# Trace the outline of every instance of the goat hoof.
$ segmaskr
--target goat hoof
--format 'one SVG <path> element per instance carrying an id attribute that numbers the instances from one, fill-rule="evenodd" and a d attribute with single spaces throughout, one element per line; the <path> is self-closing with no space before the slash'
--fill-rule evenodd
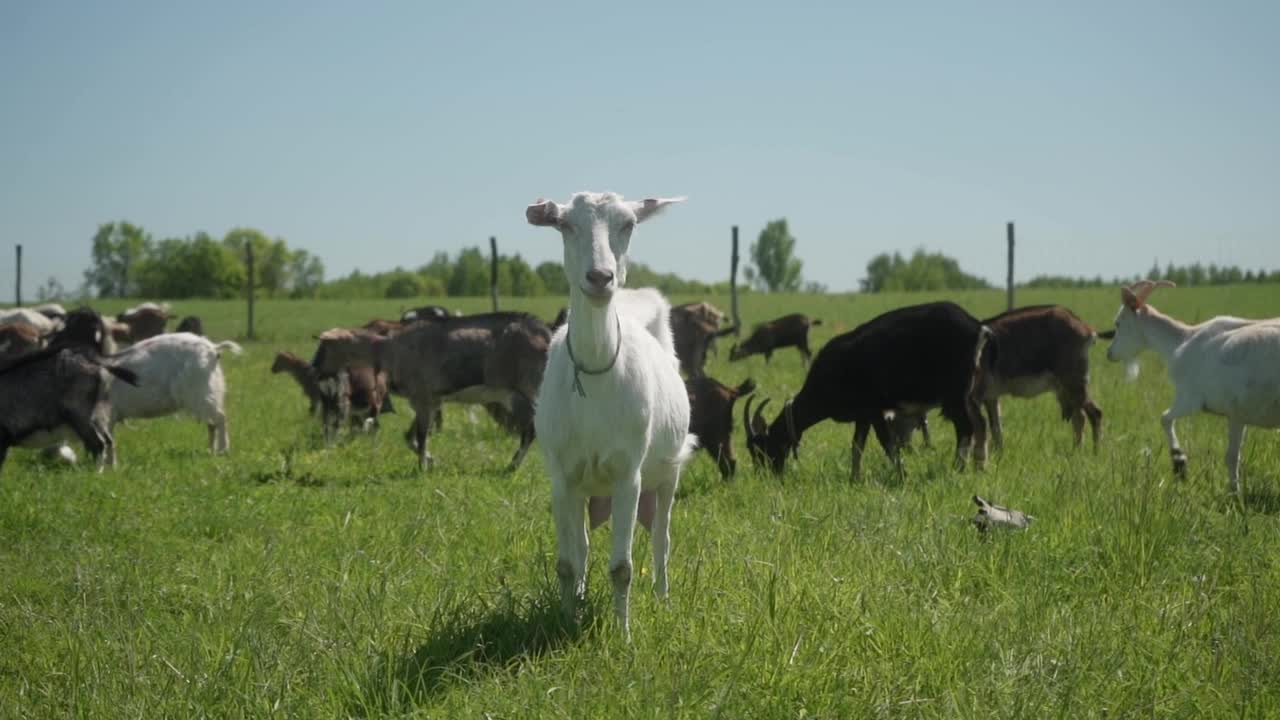
<path id="1" fill-rule="evenodd" d="M 1186 454 L 1180 451 L 1175 451 L 1172 456 L 1172 461 L 1173 471 L 1176 476 L 1180 478 L 1185 478 L 1187 470 L 1187 459 Z"/>

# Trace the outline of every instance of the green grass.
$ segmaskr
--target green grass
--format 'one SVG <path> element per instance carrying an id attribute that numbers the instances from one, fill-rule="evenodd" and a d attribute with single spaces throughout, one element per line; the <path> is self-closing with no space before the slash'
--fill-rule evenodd
<path id="1" fill-rule="evenodd" d="M 1275 433 L 1254 429 L 1245 443 L 1243 509 L 1225 496 L 1225 422 L 1206 415 L 1179 424 L 1192 467 L 1187 480 L 1173 480 L 1158 418 L 1172 394 L 1160 359 L 1147 355 L 1135 384 L 1096 347 L 1092 387 L 1107 422 L 1102 451 L 1075 452 L 1052 398 L 1005 402 L 1007 447 L 984 473 L 951 471 L 952 432 L 936 420 L 933 449 L 910 452 L 901 484 L 878 448 L 870 448 L 861 483 L 848 482 L 850 426 L 815 426 L 782 482 L 750 468 L 739 428 L 740 477 L 725 484 L 704 453 L 687 468 L 675 510 L 670 601 L 651 597 L 647 535 L 639 534 L 632 645 L 621 643 L 611 615 L 606 569 L 608 530 L 593 532 L 587 621 L 576 631 L 558 620 L 548 483 L 537 451 L 514 476 L 500 473 L 516 441 L 453 407 L 433 448 L 438 468 L 421 476 L 399 438 L 408 414 L 389 417 L 378 440 L 358 437 L 327 451 L 295 385 L 267 370 L 277 348 L 309 354 L 313 332 L 397 313 L 400 304 L 389 302 L 260 302 L 258 335 L 244 356 L 226 358 L 232 452 L 210 458 L 204 428 L 183 417 L 134 423 L 118 430 L 121 467 L 104 473 L 42 465 L 32 452 L 14 451 L 0 476 L 0 717 L 726 717 L 1272 717 L 1280 714 L 1280 449 Z M 742 310 L 749 323 L 798 308 L 824 319 L 813 346 L 885 310 L 932 297 L 746 296 Z M 1280 298 L 1268 288 L 1232 287 L 1158 292 L 1158 306 L 1188 321 L 1226 312 L 1249 316 L 1280 316 Z M 749 373 L 776 403 L 799 388 L 804 372 L 794 351 L 729 365 L 726 344 L 710 366 L 711 375 L 735 385 Z M 1030 530 L 981 539 L 970 524 L 974 492 L 1038 516 Z M 1109 327 L 1119 293 L 1092 290 L 1022 292 L 1019 302 L 1063 302 L 1100 328 Z M 215 339 L 244 333 L 243 304 L 181 302 L 176 311 L 200 314 Z M 957 297 L 979 316 L 1000 310 L 1003 294 L 981 291 Z M 550 318 L 559 297 L 518 305 Z M 485 307 L 478 299 L 455 303 L 469 311 Z"/>

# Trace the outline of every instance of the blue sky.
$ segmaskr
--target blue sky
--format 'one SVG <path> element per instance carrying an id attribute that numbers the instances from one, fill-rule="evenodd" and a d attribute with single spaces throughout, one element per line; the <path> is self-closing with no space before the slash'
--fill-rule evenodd
<path id="1" fill-rule="evenodd" d="M 740 225 L 745 247 L 769 219 L 788 218 L 807 278 L 838 290 L 855 288 L 873 254 L 924 247 L 957 257 L 965 270 L 1002 282 L 1004 222 L 1018 223 L 1018 279 L 1044 273 L 1110 276 L 1144 271 L 1154 259 L 1280 269 L 1280 2 L 728 3 L 581 4 L 226 2 L 17 2 L 0 3 L 0 300 L 13 298 L 13 243 L 25 245 L 25 295 L 51 275 L 74 288 L 89 258 L 89 240 L 100 222 L 128 218 L 158 238 L 251 225 L 322 256 L 330 276 L 408 266 L 498 236 L 501 249 L 537 261 L 560 258 L 559 236 L 524 225 L 523 207 L 541 195 L 564 200 L 575 190 L 614 190 L 628 196 L 687 195 L 690 201 L 641 229 L 632 256 L 659 269 L 710 280 L 727 277 L 729 226 Z"/>

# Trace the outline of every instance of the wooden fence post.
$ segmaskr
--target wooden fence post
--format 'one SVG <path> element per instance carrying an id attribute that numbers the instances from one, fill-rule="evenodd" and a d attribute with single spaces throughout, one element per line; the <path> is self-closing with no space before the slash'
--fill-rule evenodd
<path id="1" fill-rule="evenodd" d="M 1007 310 L 1012 310 L 1014 307 L 1014 268 L 1015 246 L 1015 231 L 1013 222 L 1007 222 L 1007 243 L 1008 247 L 1007 264 Z"/>
<path id="2" fill-rule="evenodd" d="M 23 249 L 21 244 L 16 244 L 16 279 L 15 288 L 16 298 L 15 302 L 16 306 L 21 307 L 22 303 L 22 269 Z"/>
<path id="3" fill-rule="evenodd" d="M 730 280 L 731 298 L 731 314 L 735 337 L 740 337 L 741 325 L 739 310 L 736 277 L 739 260 L 739 226 L 733 225 L 732 231 L 731 274 Z"/>
<path id="4" fill-rule="evenodd" d="M 490 291 L 493 311 L 497 312 L 499 308 L 498 297 L 498 255 L 495 235 L 490 237 L 491 261 L 491 286 Z"/>
<path id="5" fill-rule="evenodd" d="M 247 282 L 248 317 L 247 318 L 248 324 L 247 337 L 251 340 L 255 338 L 254 321 L 255 284 L 254 271 L 254 257 L 252 243 L 247 239 L 245 244 L 246 250 Z"/>

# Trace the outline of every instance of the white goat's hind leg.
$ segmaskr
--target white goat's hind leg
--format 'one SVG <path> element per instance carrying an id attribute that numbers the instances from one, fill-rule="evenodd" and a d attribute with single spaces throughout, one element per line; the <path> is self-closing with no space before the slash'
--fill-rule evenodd
<path id="1" fill-rule="evenodd" d="M 1184 476 L 1186 472 L 1187 462 L 1187 456 L 1180 446 L 1177 438 L 1174 424 L 1177 418 L 1195 413 L 1198 409 L 1195 405 L 1184 400 L 1182 396 L 1176 396 L 1173 405 L 1161 415 L 1161 421 L 1164 428 L 1169 446 L 1175 475 Z"/>
<path id="2" fill-rule="evenodd" d="M 1241 452 L 1245 431 L 1245 424 L 1236 420 L 1229 420 L 1228 439 L 1228 444 L 1226 452 L 1226 462 L 1228 470 L 1229 488 L 1230 493 L 1235 494 L 1239 493 L 1239 469 Z"/>
<path id="3" fill-rule="evenodd" d="M 670 475 L 655 491 L 656 499 L 656 509 L 652 529 L 652 550 L 654 570 L 654 590 L 657 597 L 666 598 L 669 590 L 667 570 L 670 544 L 670 524 L 679 471 L 678 466 L 663 470 Z"/>
<path id="4" fill-rule="evenodd" d="M 222 454 L 229 451 L 229 437 L 225 413 L 217 412 L 209 425 L 209 429 L 210 449 L 213 454 Z"/>
<path id="5" fill-rule="evenodd" d="M 630 640 L 629 613 L 629 597 L 632 578 L 632 545 L 637 516 L 641 483 L 638 470 L 632 470 L 627 479 L 620 483 L 615 483 L 612 498 L 612 546 L 609 566 L 614 592 L 614 609 L 625 639 Z"/>

